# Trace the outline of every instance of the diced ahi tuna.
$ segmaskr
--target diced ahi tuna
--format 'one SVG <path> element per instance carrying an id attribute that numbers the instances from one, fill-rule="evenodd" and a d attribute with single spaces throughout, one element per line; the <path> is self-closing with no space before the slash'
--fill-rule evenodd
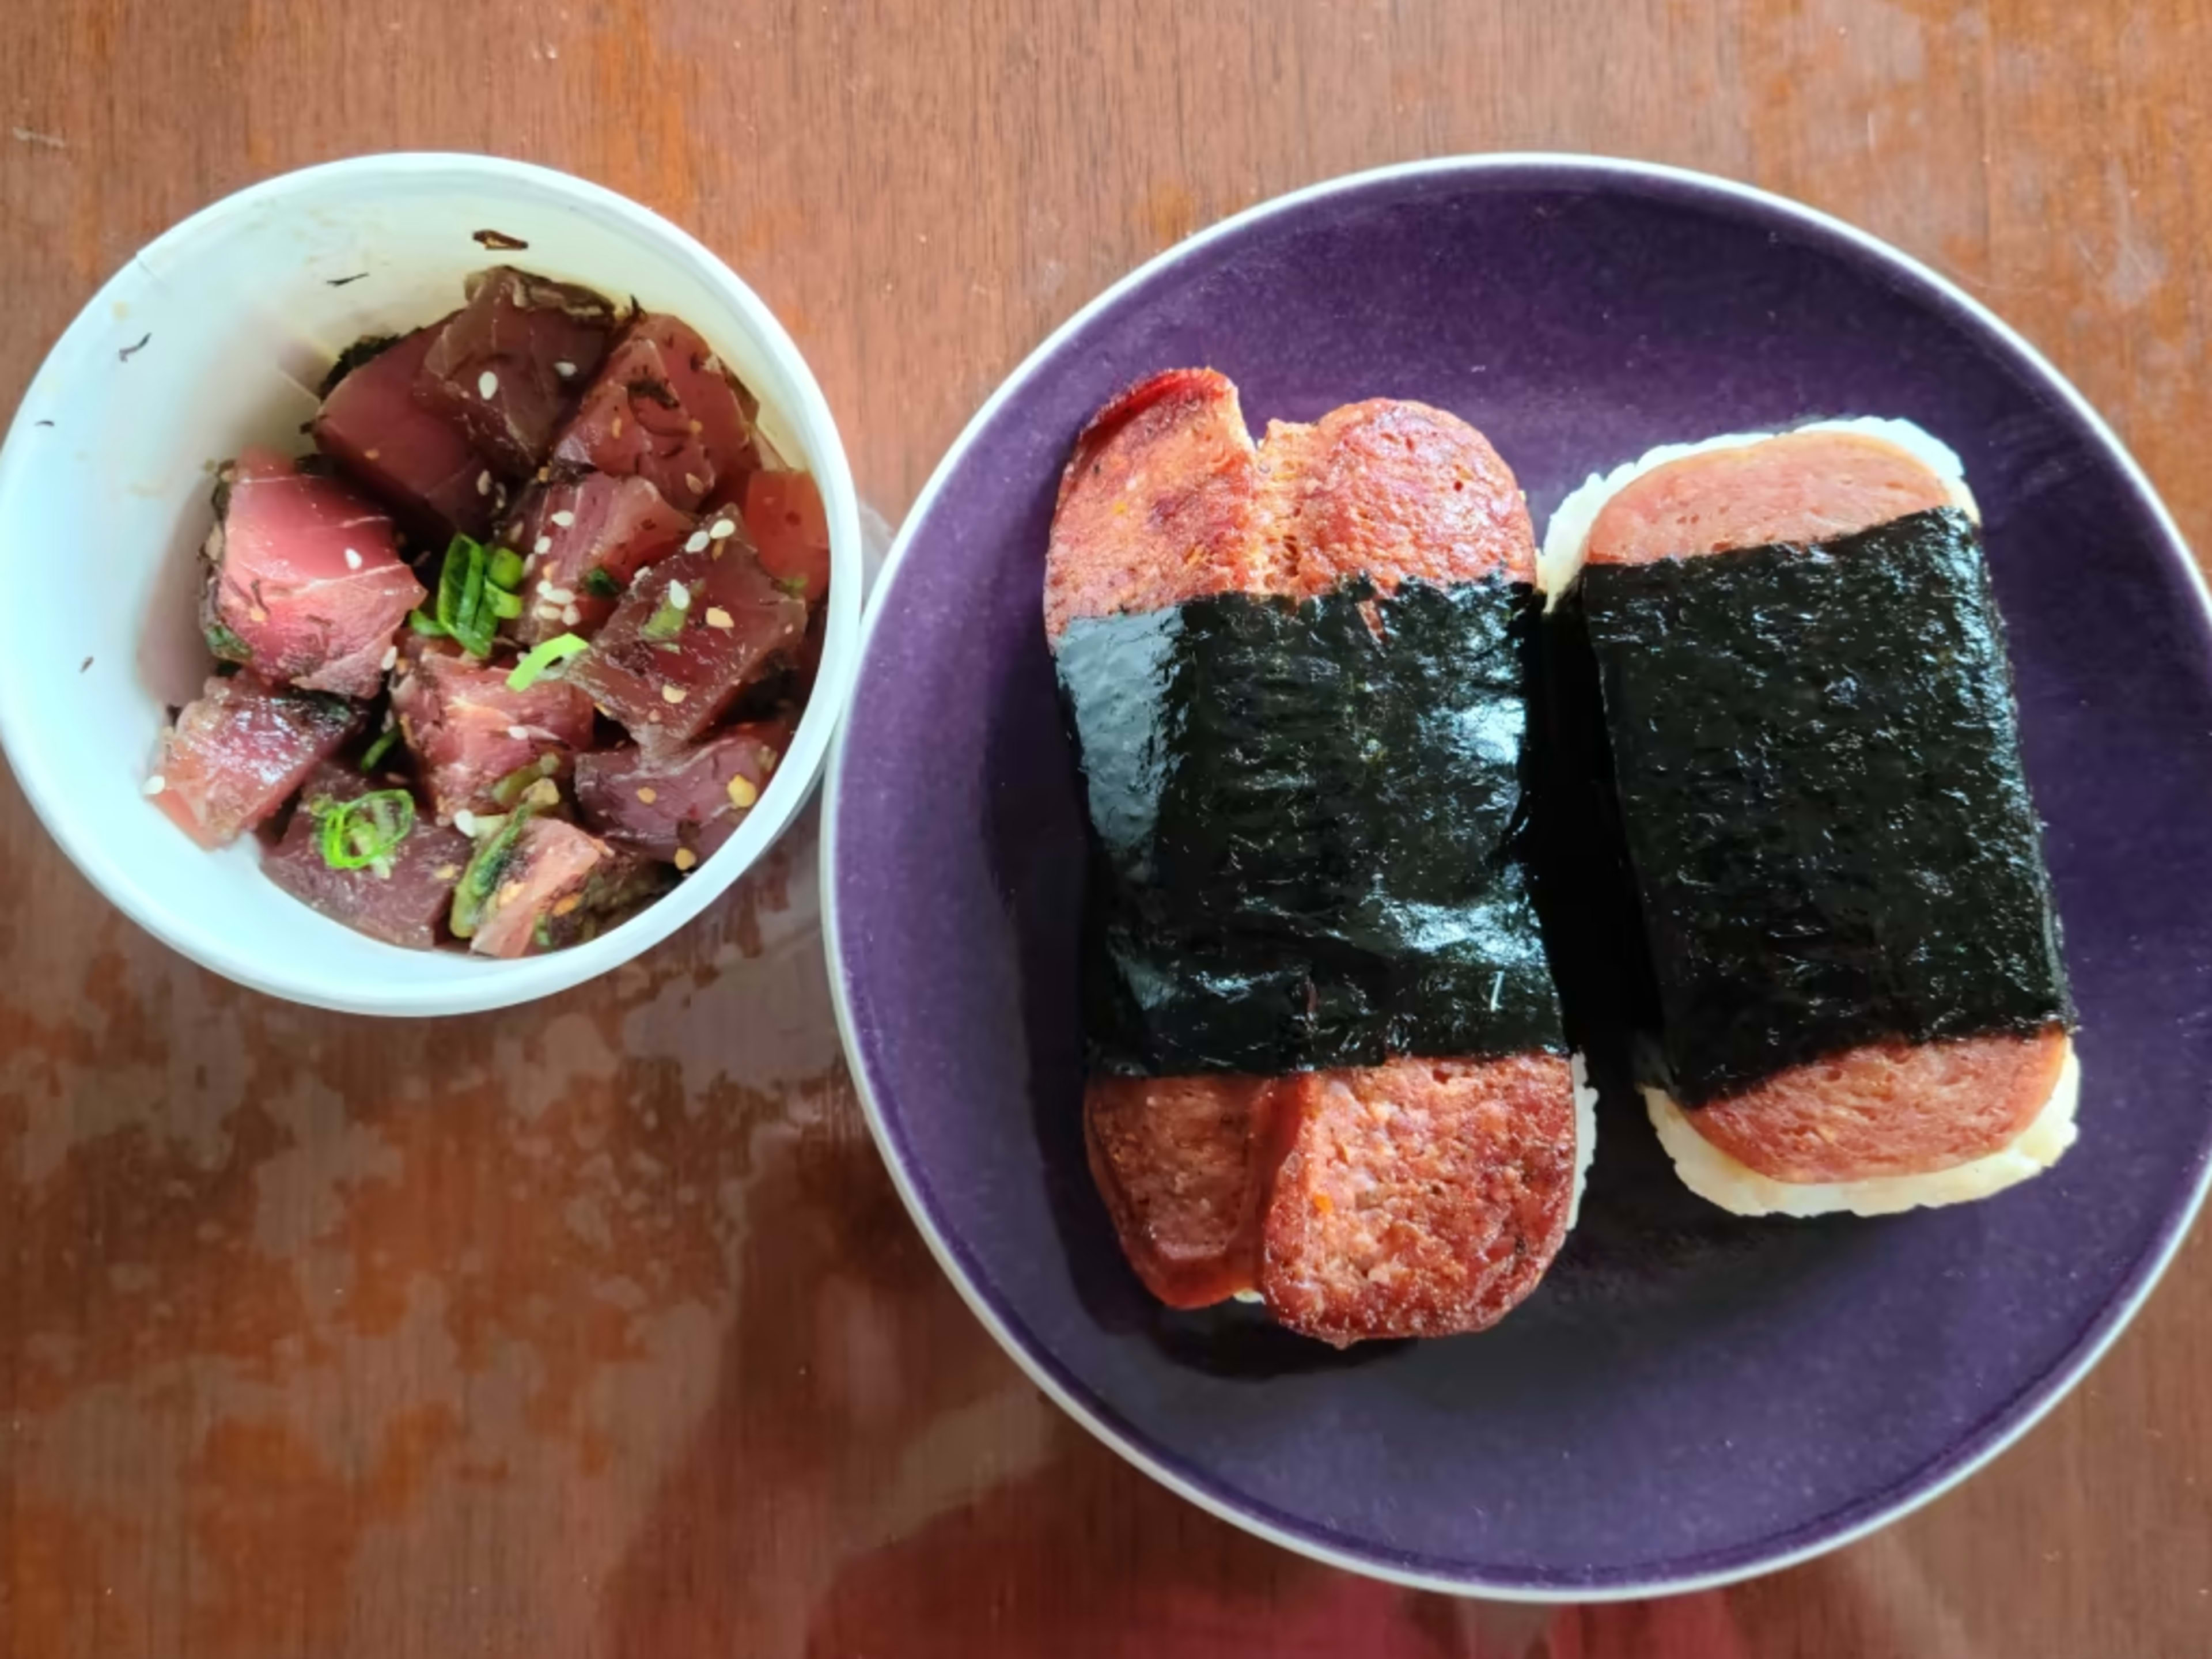
<path id="1" fill-rule="evenodd" d="M 772 578 L 798 592 L 809 605 L 819 605 L 827 593 L 830 580 L 830 538 L 825 511 L 817 484 L 810 474 L 801 471 L 762 471 L 752 474 L 746 483 L 743 504 L 743 522 L 758 552 L 761 566 Z"/>
<path id="2" fill-rule="evenodd" d="M 210 848 L 222 846 L 270 817 L 318 765 L 349 741 L 362 723 L 362 711 L 340 697 L 270 685 L 249 671 L 208 679 L 200 697 L 185 707 L 163 736 L 155 771 L 145 785 L 154 801 L 195 841 Z"/>
<path id="3" fill-rule="evenodd" d="M 647 313 L 633 320 L 559 440 L 553 453 L 560 461 L 619 476 L 639 476 L 653 483 L 668 501 L 686 512 L 696 511 L 708 497 L 731 491 L 742 474 L 760 464 L 751 427 L 757 404 L 732 377 L 702 337 L 687 325 L 670 315 Z"/>
<path id="4" fill-rule="evenodd" d="M 559 948 L 589 939 L 665 884 L 660 868 L 559 819 L 520 811 L 479 848 L 455 896 L 451 925 L 479 953 L 506 959 Z"/>
<path id="5" fill-rule="evenodd" d="M 419 763 L 438 822 L 451 823 L 460 811 L 485 815 L 502 811 L 514 803 L 500 799 L 499 785 L 509 779 L 508 794 L 528 781 L 526 771 L 558 779 L 571 771 L 575 753 L 590 745 L 594 731 L 591 697 L 565 680 L 543 678 L 521 692 L 507 687 L 507 667 L 485 665 L 458 654 L 427 650 L 418 653 L 393 684 L 392 702 L 405 741 Z"/>
<path id="6" fill-rule="evenodd" d="M 692 743 L 726 714 L 740 694 L 786 659 L 801 641 L 808 614 L 802 600 L 780 588 L 761 568 L 750 548 L 735 535 L 699 551 L 678 553 L 642 572 L 586 651 L 572 661 L 568 678 L 647 748 L 660 750 Z"/>
<path id="7" fill-rule="evenodd" d="M 588 639 L 614 611 L 617 599 L 641 569 L 677 550 L 695 531 L 692 517 L 672 507 L 647 479 L 591 473 L 574 482 L 556 482 L 533 487 L 509 529 L 508 544 L 526 556 L 525 611 L 509 626 L 515 638 L 528 646 L 569 631 Z"/>
<path id="8" fill-rule="evenodd" d="M 568 404 L 599 369 L 619 319 L 614 304 L 591 290 L 501 266 L 473 274 L 466 284 L 467 304 L 439 329 L 415 384 L 415 396 L 427 408 L 458 422 L 477 449 L 509 477 L 521 477 L 544 463 Z"/>
<path id="9" fill-rule="evenodd" d="M 443 325 L 438 323 L 403 337 L 350 368 L 327 395 L 311 429 L 318 448 L 382 501 L 428 543 L 441 548 L 456 532 L 480 538 L 507 503 L 507 486 L 477 453 L 457 423 L 422 406 L 415 398 L 413 388 Z"/>
<path id="10" fill-rule="evenodd" d="M 211 567 L 203 605 L 203 624 L 216 655 L 249 665 L 266 680 L 365 698 L 379 690 L 394 631 L 426 592 L 399 557 L 391 520 L 353 490 L 330 478 L 303 474 L 274 451 L 246 450 L 224 469 L 216 522 L 204 549 Z"/>
<path id="11" fill-rule="evenodd" d="M 434 947 L 442 935 L 453 892 L 473 852 L 473 843 L 459 831 L 434 823 L 422 811 L 394 849 L 383 872 L 371 867 L 334 868 L 326 861 L 322 847 L 323 812 L 389 783 L 364 777 L 355 766 L 326 762 L 316 769 L 301 791 L 301 802 L 278 844 L 264 857 L 262 866 L 273 882 L 317 911 L 363 934 L 403 947 L 425 949 Z"/>
<path id="12" fill-rule="evenodd" d="M 632 746 L 586 754 L 578 758 L 574 786 L 577 807 L 588 825 L 608 841 L 686 870 L 720 849 L 759 799 L 790 739 L 790 728 L 780 722 L 740 725 L 695 747 L 656 754 Z"/>

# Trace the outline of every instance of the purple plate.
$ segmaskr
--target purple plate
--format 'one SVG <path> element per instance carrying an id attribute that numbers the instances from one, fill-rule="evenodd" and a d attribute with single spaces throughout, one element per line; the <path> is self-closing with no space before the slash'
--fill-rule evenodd
<path id="1" fill-rule="evenodd" d="M 2014 1439 L 2086 1370 L 2140 1302 L 2185 1231 L 2206 1184 L 2212 1093 L 2212 677 L 2205 591 L 2172 524 L 2113 434 L 2033 349 L 1960 291 L 1879 242 L 1801 207 L 1723 181 L 1644 166 L 1559 157 L 1486 157 L 1395 168 L 1316 187 L 1251 210 L 1169 252 L 1091 304 L 1027 361 L 968 427 L 909 516 L 871 610 L 864 661 L 828 793 L 825 898 L 840 1020 L 878 1141 L 915 1218 L 973 1307 L 1016 1359 L 1075 1417 L 1152 1475 L 1234 1522 L 1344 1567 L 1445 1590 L 1574 1600 L 1694 1587 L 1771 1568 L 1841 1543 L 1928 1499 Z M 1083 827 L 1042 631 L 1039 586 L 1056 480 L 1079 427 L 1117 388 L 1158 368 L 1210 364 L 1239 383 L 1248 418 L 1311 420 L 1339 403 L 1387 394 L 1441 404 L 1485 430 L 1520 477 L 1538 522 L 1583 478 L 1662 442 L 1857 412 L 1910 416 L 1957 447 L 1982 504 L 2081 1017 L 2082 1139 L 2052 1173 L 1988 1203 L 1877 1220 L 1744 1220 L 1705 1206 L 1676 1185 L 1639 1115 L 1608 1102 L 1583 1222 L 1537 1294 L 1489 1334 L 1332 1352 L 1231 1310 L 1176 1315 L 1153 1305 L 1124 1266 L 1082 1155 L 1074 959 Z"/>

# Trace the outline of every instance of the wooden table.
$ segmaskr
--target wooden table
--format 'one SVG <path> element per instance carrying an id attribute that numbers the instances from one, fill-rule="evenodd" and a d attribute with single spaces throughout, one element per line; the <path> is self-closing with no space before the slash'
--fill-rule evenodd
<path id="1" fill-rule="evenodd" d="M 1724 1592 L 1635 1607 L 1559 1610 L 1452 1602 L 1340 1576 L 1229 1530 L 1129 1471 L 1041 1400 L 960 1307 L 892 1196 L 835 1052 L 813 912 L 812 832 L 796 833 L 732 902 L 602 987 L 513 1013 L 402 1028 L 272 1003 L 186 966 L 96 899 L 6 785 L 0 808 L 0 1656 L 176 1656 L 1269 1654 L 2140 1656 L 2212 1649 L 2212 1252 L 2203 1230 L 2095 1377 L 1995 1468 L 1889 1532 L 1808 1566 Z M 140 243 L 214 197 L 289 167 L 380 148 L 484 149 L 560 165 L 632 194 L 701 234 L 780 311 L 823 380 L 867 497 L 895 520 L 973 408 L 1051 325 L 1128 266 L 1218 216 L 1310 179 L 1401 158 L 1506 147 L 1591 149 L 1715 169 L 1839 212 L 1948 272 L 2023 328 L 2118 424 L 2194 538 L 2212 532 L 2212 386 L 2199 368 L 2212 296 L 2212 6 L 1841 0 L 1210 4 L 422 3 L 13 0 L 0 10 L 0 395 L 11 404 L 70 314 Z"/>

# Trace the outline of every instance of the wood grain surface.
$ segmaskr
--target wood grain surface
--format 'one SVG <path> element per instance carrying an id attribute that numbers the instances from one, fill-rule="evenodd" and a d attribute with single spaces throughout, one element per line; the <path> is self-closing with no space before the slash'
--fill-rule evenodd
<path id="1" fill-rule="evenodd" d="M 1728 1591 L 1628 1607 L 1558 1610 L 1455 1602 L 1367 1583 L 1271 1549 L 1188 1508 L 1097 1447 L 1020 1380 L 943 1283 L 890 1192 L 835 1055 L 813 917 L 811 834 L 795 835 L 732 902 L 605 986 L 517 1012 L 402 1028 L 277 1005 L 192 969 L 106 908 L 46 839 L 10 781 L 0 805 L 0 1656 L 143 1656 L 1270 1655 L 2157 1656 L 2212 1651 L 2212 1254 L 2202 1230 L 2096 1376 L 1996 1466 L 1891 1530 L 1815 1563 Z M 1601 151 L 1698 167 L 1788 192 L 1858 222 L 1954 276 L 2034 339 L 2118 425 L 2195 540 L 2212 535 L 2212 387 L 2201 366 L 2212 295 L 2212 7 L 2194 0 L 1899 0 L 860 3 L 8 0 L 0 13 L 0 408 L 102 279 L 163 227 L 226 191 L 298 164 L 392 147 L 482 149 L 562 166 L 633 195 L 697 232 L 765 295 L 817 368 L 868 498 L 895 520 L 975 406 L 1048 328 L 1128 266 L 1231 210 L 1328 175 L 1408 157 L 1511 147 Z"/>

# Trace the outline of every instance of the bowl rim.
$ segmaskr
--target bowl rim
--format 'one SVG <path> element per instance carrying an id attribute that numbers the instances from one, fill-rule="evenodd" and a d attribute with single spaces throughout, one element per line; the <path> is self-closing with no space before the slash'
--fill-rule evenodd
<path id="1" fill-rule="evenodd" d="M 1735 1545 L 1673 1565 L 1658 1560 L 1604 1582 L 1578 1584 L 1553 1571 L 1489 1577 L 1478 1571 L 1425 1569 L 1402 1555 L 1345 1548 L 1301 1517 L 1276 1514 L 1206 1484 L 1158 1455 L 1075 1375 L 1029 1345 L 1010 1316 L 971 1279 L 959 1247 L 941 1232 L 872 1077 L 853 1010 L 837 890 L 839 830 L 853 720 L 841 722 L 826 774 L 818 878 L 827 966 L 839 1036 L 864 1113 L 902 1202 L 963 1301 L 1026 1376 L 1094 1437 L 1160 1484 L 1222 1520 L 1308 1559 L 1385 1582 L 1442 1594 L 1540 1604 L 1616 1601 L 1715 1589 L 1802 1563 L 1866 1537 L 1945 1494 L 2020 1440 L 2096 1365 L 2148 1297 L 2187 1236 L 2212 1184 L 2212 1160 L 2201 1151 L 2189 1196 L 2161 1218 L 2152 1243 L 2127 1270 L 2123 1292 L 2101 1310 L 2070 1352 L 1917 1474 L 1843 1511 L 1816 1518 L 1777 1537 L 1778 1547 Z M 1948 305 L 2010 349 L 2101 447 L 2160 531 L 2166 556 L 2180 566 L 2210 620 L 2212 588 L 2149 478 L 2098 410 L 2033 343 L 1960 285 L 1869 232 L 1786 196 L 1702 171 L 1630 159 L 1565 152 L 1501 150 L 1389 164 L 1317 182 L 1255 204 L 1161 251 L 1115 281 L 1047 335 L 1001 382 L 964 427 L 908 510 L 873 585 L 855 659 L 855 677 L 894 599 L 900 572 L 941 490 L 1001 408 L 1092 320 L 1144 283 L 1212 245 L 1274 217 L 1334 198 L 1431 178 L 1540 172 L 1558 181 L 1641 185 L 1784 221 L 1845 244 L 1933 301 Z"/>
<path id="2" fill-rule="evenodd" d="M 594 210 L 624 236 L 716 293 L 748 329 L 751 341 L 786 378 L 795 397 L 778 401 L 781 414 L 811 440 L 807 459 L 821 493 L 830 532 L 832 577 L 821 667 L 788 751 L 753 815 L 767 826 L 749 859 L 708 859 L 678 888 L 596 939 L 547 954 L 497 962 L 469 958 L 471 971 L 458 983 L 420 984 L 405 971 L 405 961 L 422 954 L 392 945 L 393 975 L 340 990 L 329 979 L 299 981 L 289 969 L 289 960 L 237 943 L 238 935 L 185 926 L 102 845 L 64 832 L 69 815 L 30 729 L 45 714 L 0 658 L 0 746 L 46 832 L 108 902 L 172 949 L 235 982 L 290 1001 L 349 1013 L 428 1018 L 484 1012 L 556 994 L 624 964 L 693 921 L 774 847 L 812 794 L 856 677 L 865 565 L 857 492 L 837 424 L 809 364 L 772 310 L 726 262 L 684 228 L 618 191 L 550 167 L 474 152 L 386 151 L 343 158 L 281 173 L 216 199 L 172 225 L 111 273 L 49 348 L 23 394 L 0 453 L 0 524 L 11 515 L 11 502 L 40 489 L 29 434 L 35 406 L 103 331 L 111 305 L 147 262 L 223 230 L 229 222 L 289 199 L 311 203 L 325 190 L 368 179 L 399 187 L 417 180 L 427 189 L 463 185 L 534 192 L 547 203 Z"/>

